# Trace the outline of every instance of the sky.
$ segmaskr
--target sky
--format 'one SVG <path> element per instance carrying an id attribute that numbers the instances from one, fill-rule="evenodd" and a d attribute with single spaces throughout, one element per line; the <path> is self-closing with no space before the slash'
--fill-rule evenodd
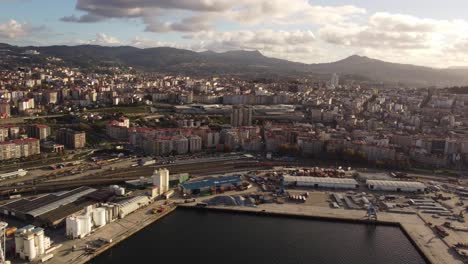
<path id="1" fill-rule="evenodd" d="M 209 50 L 220 52 L 231 50 L 257 50 L 267 56 L 307 63 L 317 63 L 335 61 L 355 54 L 392 62 L 405 63 L 434 67 L 468 66 L 468 1 L 463 0 L 311 0 L 30 0 L 0 0 L 0 42 L 18 45 L 69 45 L 92 44 L 110 46 L 128 45 L 142 48 L 166 46 L 200 51 Z"/>

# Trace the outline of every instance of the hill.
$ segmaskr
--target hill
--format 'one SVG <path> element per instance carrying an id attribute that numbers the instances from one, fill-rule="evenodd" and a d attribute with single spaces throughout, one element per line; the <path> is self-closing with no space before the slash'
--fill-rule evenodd
<path id="1" fill-rule="evenodd" d="M 378 82 L 400 83 L 417 86 L 451 86 L 468 85 L 468 70 L 459 68 L 453 69 L 439 69 L 405 64 L 391 63 L 366 57 L 354 55 L 339 61 L 329 63 L 311 64 L 299 63 L 265 56 L 257 51 L 245 51 L 239 50 L 220 53 L 209 51 L 200 52 L 166 47 L 162 47 L 142 49 L 128 46 L 108 47 L 93 45 L 65 46 L 19 47 L 0 43 L 0 50 L 9 52 L 17 55 L 9 56 L 10 60 L 4 60 L 12 65 L 28 62 L 23 53 L 27 50 L 34 50 L 39 51 L 41 55 L 30 55 L 30 61 L 36 63 L 45 63 L 47 57 L 53 56 L 62 59 L 64 64 L 76 67 L 89 68 L 112 65 L 129 66 L 148 71 L 157 71 L 163 73 L 201 75 L 228 74 L 250 76 L 288 76 L 292 77 L 309 76 L 321 76 L 326 78 L 333 73 L 337 73 L 341 75 L 358 76 Z"/>

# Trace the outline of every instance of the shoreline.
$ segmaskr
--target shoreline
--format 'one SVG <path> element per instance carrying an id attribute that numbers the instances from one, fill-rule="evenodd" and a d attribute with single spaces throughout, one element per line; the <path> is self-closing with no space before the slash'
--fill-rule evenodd
<path id="1" fill-rule="evenodd" d="M 371 226 L 376 225 L 398 227 L 427 264 L 462 263 L 452 257 L 448 258 L 449 254 L 441 244 L 434 244 L 428 245 L 426 241 L 428 237 L 434 237 L 433 231 L 425 225 L 421 226 L 421 221 L 418 216 L 414 215 L 410 218 L 403 218 L 399 215 L 395 213 L 381 213 L 378 220 L 369 220 L 363 217 L 365 215 L 364 211 L 321 208 L 310 207 L 306 206 L 294 208 L 286 205 L 269 205 L 258 207 L 241 207 L 235 206 L 231 207 L 221 206 L 198 207 L 194 204 L 179 204 L 172 207 L 168 207 L 163 213 L 148 216 L 146 212 L 158 206 L 156 203 L 141 209 L 123 219 L 120 219 L 107 225 L 107 230 L 103 229 L 99 229 L 93 234 L 80 240 L 64 241 L 65 246 L 55 253 L 62 253 L 62 255 L 53 258 L 48 262 L 53 264 L 64 263 L 75 264 L 90 263 L 95 258 L 136 233 L 147 227 L 178 209 L 181 210 L 193 210 L 245 214 L 269 217 L 282 217 L 332 222 L 358 224 Z M 70 252 L 71 247 L 75 244 L 81 244 L 82 248 L 87 243 L 101 237 L 108 238 L 112 238 L 112 242 L 104 245 L 91 254 L 86 255 L 84 252 L 78 255 L 77 254 L 81 252 Z"/>

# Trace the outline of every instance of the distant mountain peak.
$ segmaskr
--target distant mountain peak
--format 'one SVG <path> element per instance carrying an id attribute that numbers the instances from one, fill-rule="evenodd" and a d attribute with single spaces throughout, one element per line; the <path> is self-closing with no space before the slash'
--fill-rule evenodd
<path id="1" fill-rule="evenodd" d="M 343 62 L 367 62 L 375 60 L 366 56 L 362 56 L 360 55 L 354 54 L 340 61 Z"/>

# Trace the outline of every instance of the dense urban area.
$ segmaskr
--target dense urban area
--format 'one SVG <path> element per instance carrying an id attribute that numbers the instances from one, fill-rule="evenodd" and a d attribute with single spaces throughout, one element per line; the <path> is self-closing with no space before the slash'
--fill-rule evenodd
<path id="1" fill-rule="evenodd" d="M 0 70 L 0 217 L 2 223 L 1 259 L 13 262 L 84 263 L 178 207 L 278 214 L 287 214 L 355 221 L 399 224 L 429 263 L 468 263 L 468 227 L 464 217 L 468 195 L 468 93 L 462 88 L 409 87 L 405 85 L 383 83 L 337 73 L 325 76 L 293 78 L 228 75 L 171 75 L 144 71 L 130 67 L 100 66 L 93 70 L 57 64 L 62 58 L 46 57 L 50 64 L 35 64 L 30 61 L 41 52 L 27 49 L 22 55 L 28 63 Z"/>

